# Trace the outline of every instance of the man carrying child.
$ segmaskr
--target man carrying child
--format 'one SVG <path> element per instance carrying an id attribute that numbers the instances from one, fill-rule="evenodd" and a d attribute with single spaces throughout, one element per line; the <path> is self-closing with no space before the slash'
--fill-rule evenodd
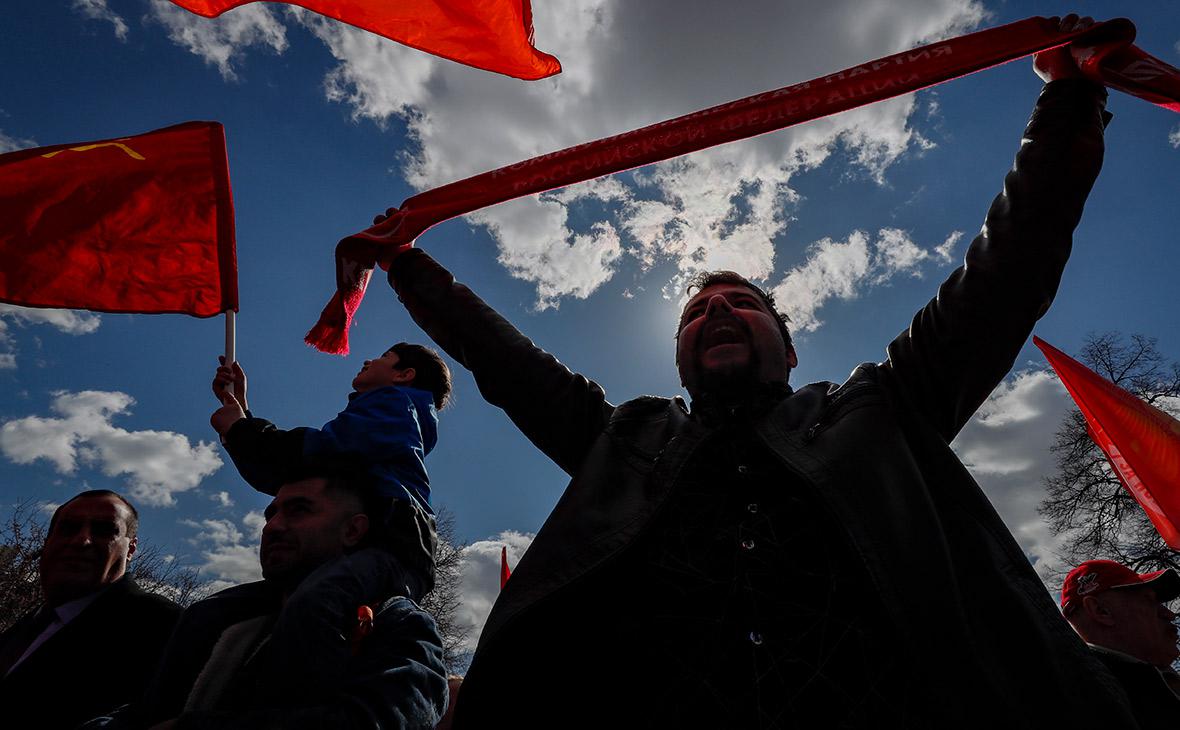
<path id="1" fill-rule="evenodd" d="M 325 563 L 300 584 L 287 601 L 273 631 L 274 643 L 283 651 L 282 665 L 291 668 L 301 687 L 309 689 L 341 672 L 349 657 L 348 638 L 356 626 L 358 605 L 378 605 L 394 595 L 418 601 L 433 588 L 436 532 L 424 459 L 437 442 L 437 411 L 447 403 L 451 385 L 450 371 L 436 352 L 420 345 L 399 342 L 377 359 L 367 360 L 352 382 L 347 408 L 320 428 L 283 429 L 248 412 L 245 374 L 238 363 L 221 363 L 212 388 L 223 404 L 210 419 L 243 478 L 260 492 L 275 495 L 279 486 L 310 470 L 346 470 L 360 476 L 373 519 L 370 545 Z"/>

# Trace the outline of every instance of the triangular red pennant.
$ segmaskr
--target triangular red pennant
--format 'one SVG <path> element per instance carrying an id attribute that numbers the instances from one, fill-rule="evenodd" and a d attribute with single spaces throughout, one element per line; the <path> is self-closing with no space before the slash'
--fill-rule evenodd
<path id="1" fill-rule="evenodd" d="M 1113 470 L 1128 491 L 1142 507 L 1166 543 L 1174 549 L 1180 549 L 1180 444 L 1180 421 L 1113 384 L 1042 340 L 1034 336 L 1033 341 L 1043 352 L 1086 419 L 1088 434 L 1106 455 Z"/>

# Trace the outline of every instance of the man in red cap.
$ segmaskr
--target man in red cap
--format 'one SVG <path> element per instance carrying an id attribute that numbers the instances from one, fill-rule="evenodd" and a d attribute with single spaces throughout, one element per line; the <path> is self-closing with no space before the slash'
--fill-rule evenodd
<path id="1" fill-rule="evenodd" d="M 1065 617 L 1122 685 L 1130 700 L 1142 728 L 1174 728 L 1180 724 L 1180 679 L 1171 666 L 1180 656 L 1177 640 L 1176 614 L 1165 604 L 1180 596 L 1180 575 L 1171 569 L 1140 574 L 1121 564 L 1110 560 L 1090 560 L 1082 563 L 1068 574 L 1062 587 L 1061 606 Z"/>

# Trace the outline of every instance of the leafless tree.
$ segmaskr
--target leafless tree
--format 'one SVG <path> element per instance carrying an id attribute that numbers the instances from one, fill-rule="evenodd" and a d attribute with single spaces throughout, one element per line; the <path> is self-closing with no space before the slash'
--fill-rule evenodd
<path id="1" fill-rule="evenodd" d="M 0 529 L 0 631 L 5 630 L 41 601 L 38 569 L 40 550 L 44 540 L 45 522 L 34 504 L 26 502 L 15 506 Z"/>
<path id="2" fill-rule="evenodd" d="M 1054 532 L 1065 537 L 1059 555 L 1065 570 L 1085 560 L 1102 558 L 1116 560 L 1140 571 L 1180 567 L 1180 553 L 1165 545 L 1142 509 L 1122 486 L 1103 453 L 1089 436 L 1083 415 L 1075 408 L 1065 418 L 1052 446 L 1057 462 L 1057 472 L 1045 479 L 1047 495 L 1038 508 Z M 1077 359 L 1100 375 L 1147 402 L 1167 410 L 1168 399 L 1180 397 L 1180 362 L 1169 363 L 1158 350 L 1156 339 L 1136 334 L 1126 337 L 1120 333 L 1108 332 L 1088 336 Z"/>
<path id="3" fill-rule="evenodd" d="M 443 639 L 444 657 L 449 670 L 459 674 L 469 661 L 468 653 L 464 649 L 469 630 L 458 623 L 456 613 L 461 603 L 461 565 L 466 544 L 455 540 L 454 514 L 443 508 L 436 514 L 438 537 L 438 549 L 436 555 L 436 577 L 434 590 L 422 600 L 422 607 L 434 617 Z"/>
<path id="4" fill-rule="evenodd" d="M 4 630 L 41 602 L 39 574 L 39 560 L 47 529 L 47 517 L 35 502 L 23 502 L 13 507 L 0 527 L 0 631 Z M 165 596 L 184 607 L 207 594 L 207 581 L 202 580 L 195 569 L 181 564 L 152 545 L 139 548 L 130 564 L 130 573 L 142 588 Z"/>

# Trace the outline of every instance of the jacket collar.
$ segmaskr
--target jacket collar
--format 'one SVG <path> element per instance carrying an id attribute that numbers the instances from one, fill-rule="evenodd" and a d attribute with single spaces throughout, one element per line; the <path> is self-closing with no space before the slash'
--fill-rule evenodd
<path id="1" fill-rule="evenodd" d="M 785 383 L 759 383 L 737 397 L 722 397 L 717 393 L 704 392 L 692 400 L 691 417 L 709 428 L 734 423 L 755 421 L 769 413 L 784 399 L 793 393 L 791 386 Z"/>

